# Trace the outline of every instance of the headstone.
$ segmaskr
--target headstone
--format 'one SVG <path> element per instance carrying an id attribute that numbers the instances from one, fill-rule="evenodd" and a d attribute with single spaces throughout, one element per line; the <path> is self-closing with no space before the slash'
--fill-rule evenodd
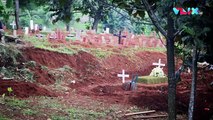
<path id="1" fill-rule="evenodd" d="M 127 74 L 125 74 L 125 70 L 122 70 L 122 74 L 118 74 L 117 76 L 122 78 L 122 83 L 125 83 L 125 78 L 127 77 L 128 79 L 129 75 Z"/>
<path id="2" fill-rule="evenodd" d="M 33 20 L 30 20 L 30 30 L 33 30 L 34 28 Z"/>
<path id="3" fill-rule="evenodd" d="M 161 66 L 165 66 L 166 65 L 161 63 L 161 59 L 159 59 L 158 63 L 153 63 L 153 65 L 158 66 L 160 69 Z"/>
<path id="4" fill-rule="evenodd" d="M 210 66 L 209 70 L 213 70 L 213 65 L 210 65 Z"/>
<path id="5" fill-rule="evenodd" d="M 81 30 L 77 30 L 76 33 L 76 38 L 77 40 L 81 40 Z"/>
<path id="6" fill-rule="evenodd" d="M 104 36 L 102 36 L 102 44 L 106 44 L 106 41 Z"/>
<path id="7" fill-rule="evenodd" d="M 11 25 L 13 30 L 14 30 L 16 25 L 14 20 L 10 25 Z"/>
<path id="8" fill-rule="evenodd" d="M 46 31 L 46 26 L 43 26 L 43 31 Z"/>
<path id="9" fill-rule="evenodd" d="M 25 27 L 25 35 L 28 35 L 29 33 L 29 27 Z"/>
<path id="10" fill-rule="evenodd" d="M 38 29 L 38 24 L 35 24 L 34 29 L 36 32 Z"/>
<path id="11" fill-rule="evenodd" d="M 13 30 L 13 36 L 16 37 L 17 37 L 17 30 Z"/>
<path id="12" fill-rule="evenodd" d="M 106 29 L 105 33 L 109 34 L 109 30 L 111 29 L 107 28 Z"/>

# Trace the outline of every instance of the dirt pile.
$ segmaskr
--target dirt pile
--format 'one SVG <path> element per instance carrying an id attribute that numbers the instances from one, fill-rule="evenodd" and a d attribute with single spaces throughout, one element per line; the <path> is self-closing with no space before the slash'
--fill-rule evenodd
<path id="1" fill-rule="evenodd" d="M 12 91 L 10 95 L 14 95 L 14 96 L 23 98 L 31 96 L 47 96 L 51 97 L 58 96 L 54 93 L 51 93 L 51 92 L 44 88 L 40 87 L 37 85 L 33 83 L 25 82 L 20 82 L 5 80 L 0 80 L 0 95 L 4 94 L 9 95 L 8 91 L 7 90 L 8 87 L 11 87 L 13 91 Z"/>

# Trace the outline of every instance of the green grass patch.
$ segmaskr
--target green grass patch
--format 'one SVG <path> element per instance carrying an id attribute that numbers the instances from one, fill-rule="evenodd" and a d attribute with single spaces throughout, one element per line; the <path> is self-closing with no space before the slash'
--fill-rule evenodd
<path id="1" fill-rule="evenodd" d="M 114 53 L 111 51 L 103 50 L 99 48 L 97 49 L 92 49 L 90 50 L 91 54 L 92 54 L 98 58 L 106 58 Z"/>
<path id="2" fill-rule="evenodd" d="M 167 83 L 168 79 L 167 77 L 160 77 L 146 76 L 141 76 L 143 77 L 138 77 L 138 81 L 139 83 L 152 84 L 166 83 Z"/>
<path id="3" fill-rule="evenodd" d="M 105 116 L 105 113 L 97 112 L 91 110 L 87 110 L 83 109 L 85 110 L 81 109 L 71 108 L 69 109 L 67 109 L 67 111 L 69 114 L 70 119 L 77 119 L 75 120 L 79 119 L 83 119 L 92 120 L 100 118 Z"/>
<path id="4" fill-rule="evenodd" d="M 71 119 L 67 116 L 54 115 L 52 115 L 51 118 L 51 120 L 69 120 Z"/>
<path id="5" fill-rule="evenodd" d="M 10 119 L 5 117 L 4 115 L 0 114 L 0 120 L 12 120 Z"/>
<path id="6" fill-rule="evenodd" d="M 33 116 L 31 115 L 35 115 L 39 112 L 35 110 L 34 110 L 27 108 L 29 109 L 23 109 L 22 112 L 24 115 Z"/>
<path id="7" fill-rule="evenodd" d="M 70 47 L 58 44 L 60 46 L 58 47 L 54 47 L 50 44 L 52 43 L 49 43 L 47 39 L 39 39 L 35 37 L 25 37 L 24 40 L 29 42 L 36 48 L 44 49 L 47 50 L 61 53 L 70 54 L 74 54 L 78 52 Z"/>
<path id="8" fill-rule="evenodd" d="M 14 108 L 24 108 L 28 106 L 28 102 L 27 101 L 14 98 L 6 98 L 4 101 L 6 105 L 7 105 Z"/>
<path id="9" fill-rule="evenodd" d="M 166 48 L 162 48 L 160 47 L 152 48 L 140 47 L 137 47 L 133 48 L 126 48 L 120 52 L 122 53 L 120 54 L 127 55 L 125 56 L 133 55 L 138 52 L 146 51 L 157 52 L 165 52 L 166 50 Z"/>
<path id="10" fill-rule="evenodd" d="M 39 109 L 41 107 L 42 108 L 46 108 L 57 109 L 65 107 L 58 101 L 58 100 L 54 98 L 41 96 L 42 97 L 38 97 L 37 102 L 38 100 L 38 105 Z"/>

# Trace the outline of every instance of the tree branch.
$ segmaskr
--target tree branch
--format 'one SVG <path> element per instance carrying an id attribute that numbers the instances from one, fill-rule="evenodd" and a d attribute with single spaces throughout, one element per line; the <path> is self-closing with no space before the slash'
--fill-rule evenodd
<path id="1" fill-rule="evenodd" d="M 160 31 L 163 36 L 164 34 L 164 36 L 167 40 L 168 36 L 167 38 L 167 34 L 166 30 L 164 30 L 157 19 L 157 17 L 154 13 L 149 4 L 147 1 L 148 0 L 141 0 L 150 18 L 155 27 Z"/>

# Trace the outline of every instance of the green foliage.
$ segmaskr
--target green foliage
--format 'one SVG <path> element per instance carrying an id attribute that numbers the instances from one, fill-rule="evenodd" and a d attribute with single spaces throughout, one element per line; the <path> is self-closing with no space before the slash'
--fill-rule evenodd
<path id="1" fill-rule="evenodd" d="M 143 77 L 138 77 L 138 81 L 139 83 L 152 84 L 166 83 L 167 83 L 168 79 L 167 77 L 160 77 L 146 76 L 141 76 Z"/>
<path id="2" fill-rule="evenodd" d="M 4 115 L 0 114 L 0 120 L 11 120 L 8 118 L 4 117 Z"/>
<path id="3" fill-rule="evenodd" d="M 10 87 L 8 87 L 7 90 L 9 93 L 10 96 L 11 92 L 13 92 L 13 89 Z"/>
<path id="4" fill-rule="evenodd" d="M 105 116 L 105 115 L 106 114 L 97 112 L 90 110 L 85 110 L 73 108 L 68 109 L 67 111 L 69 114 L 70 119 L 82 119 L 86 118 L 88 120 L 98 119 L 99 118 Z"/>
<path id="5" fill-rule="evenodd" d="M 16 108 L 24 108 L 28 106 L 27 101 L 23 100 L 15 99 L 16 98 L 11 99 L 9 98 L 4 100 L 5 104 L 11 107 Z"/>
<path id="6" fill-rule="evenodd" d="M 28 69 L 21 65 L 20 64 L 18 61 L 21 61 L 22 56 L 20 51 L 14 47 L 13 46 L 0 44 L 0 72 L 4 77 L 18 79 L 16 80 L 25 79 L 27 81 L 33 81 L 33 73 Z"/>
<path id="7" fill-rule="evenodd" d="M 69 117 L 56 115 L 52 115 L 51 118 L 51 120 L 69 120 Z"/>
<path id="8" fill-rule="evenodd" d="M 25 37 L 24 40 L 29 42 L 33 44 L 36 48 L 40 48 L 43 49 L 57 52 L 62 53 L 68 54 L 72 55 L 77 53 L 77 51 L 67 46 L 63 46 L 59 44 L 59 47 L 52 47 L 52 45 L 45 39 L 39 39 L 35 37 Z"/>
<path id="9" fill-rule="evenodd" d="M 15 66 L 17 63 L 17 58 L 18 60 L 21 56 L 21 52 L 13 46 L 9 45 L 6 45 L 0 44 L 0 67 L 7 66 Z"/>
<path id="10" fill-rule="evenodd" d="M 113 52 L 100 49 L 93 49 L 92 48 L 91 53 L 98 58 L 106 58 L 112 54 L 113 54 Z"/>
<path id="11" fill-rule="evenodd" d="M 36 62 L 34 61 L 29 61 L 25 63 L 25 67 L 29 68 L 29 67 L 33 68 L 36 67 Z"/>
<path id="12" fill-rule="evenodd" d="M 23 109 L 22 112 L 24 115 L 33 116 L 31 115 L 35 115 L 39 112 L 38 111 L 27 108 L 28 109 Z"/>

